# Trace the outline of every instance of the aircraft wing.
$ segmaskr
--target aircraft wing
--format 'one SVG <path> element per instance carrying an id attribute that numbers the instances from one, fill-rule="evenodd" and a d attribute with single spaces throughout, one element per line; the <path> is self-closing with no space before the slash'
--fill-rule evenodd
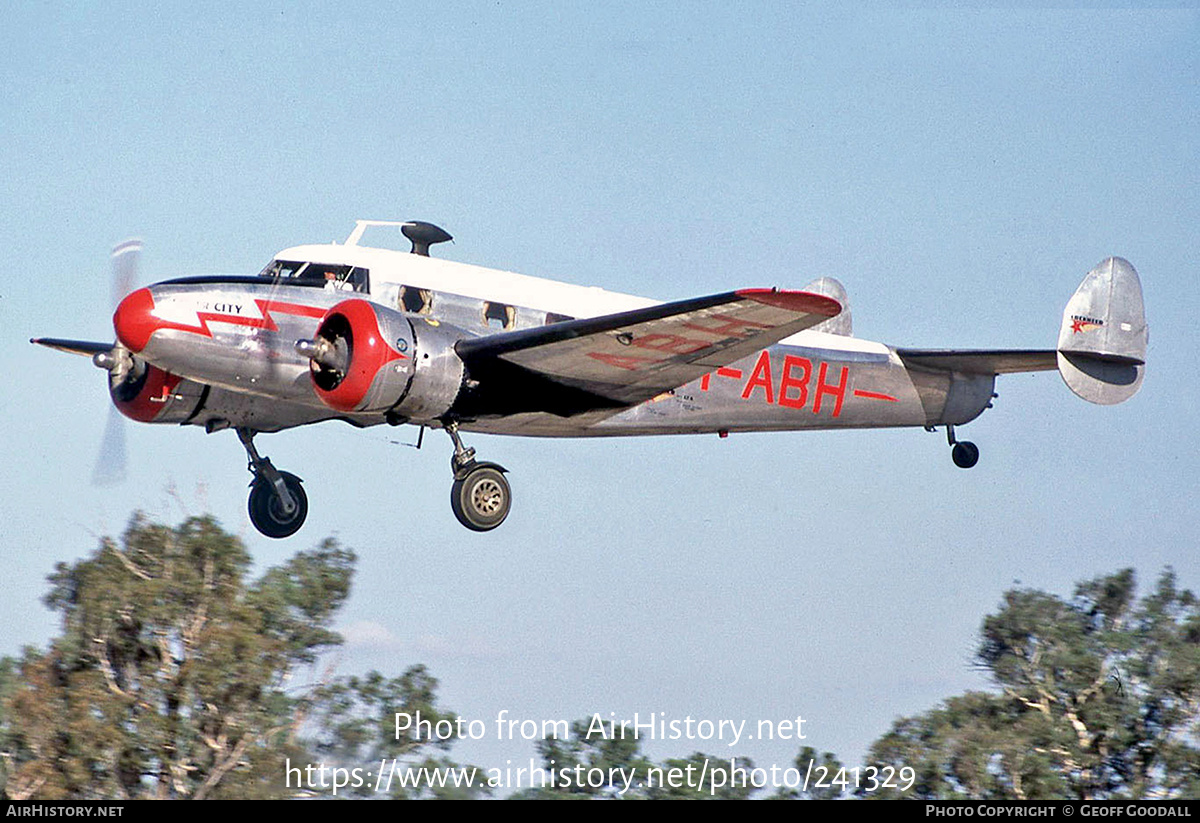
<path id="1" fill-rule="evenodd" d="M 111 342 L 106 343 L 53 338 L 33 338 L 29 342 L 65 352 L 87 356 L 92 356 L 98 353 L 111 351 L 115 344 Z"/>
<path id="2" fill-rule="evenodd" d="M 677 387 L 840 313 L 840 302 L 816 293 L 767 289 L 746 289 L 737 291 L 460 341 L 455 348 L 473 374 L 505 374 L 505 381 L 517 376 L 522 391 L 535 390 L 541 383 L 545 397 L 536 410 L 565 414 L 633 405 Z"/>
<path id="3" fill-rule="evenodd" d="M 899 348 L 896 352 L 906 366 L 986 375 L 1053 370 L 1058 368 L 1056 350 L 964 350 L 942 349 L 919 349 Z"/>

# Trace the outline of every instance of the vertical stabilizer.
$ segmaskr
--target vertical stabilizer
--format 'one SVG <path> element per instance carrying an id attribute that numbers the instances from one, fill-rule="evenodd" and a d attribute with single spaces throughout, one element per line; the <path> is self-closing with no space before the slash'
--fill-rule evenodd
<path id="1" fill-rule="evenodd" d="M 1122 402 L 1137 393 L 1143 379 L 1148 335 L 1140 280 L 1134 267 L 1122 258 L 1110 257 L 1088 273 L 1068 303 L 1064 313 L 1057 347 L 1059 371 L 1069 388 L 1081 398 L 1097 404 L 1110 405 Z"/>
<path id="2" fill-rule="evenodd" d="M 813 281 L 803 288 L 803 291 L 819 294 L 833 298 L 841 304 L 842 309 L 839 314 L 812 327 L 812 330 L 845 336 L 853 336 L 852 317 L 846 290 L 840 281 L 831 277 L 822 277 Z"/>

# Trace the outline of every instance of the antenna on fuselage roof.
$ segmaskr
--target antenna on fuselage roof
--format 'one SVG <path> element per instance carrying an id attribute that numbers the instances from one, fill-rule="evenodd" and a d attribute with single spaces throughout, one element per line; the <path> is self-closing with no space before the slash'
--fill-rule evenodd
<path id="1" fill-rule="evenodd" d="M 436 225 L 421 221 L 410 221 L 401 225 L 400 229 L 402 234 L 412 242 L 411 253 L 429 257 L 429 245 L 450 241 L 453 239 L 451 235 Z"/>
<path id="2" fill-rule="evenodd" d="M 434 244 L 445 242 L 453 240 L 451 235 L 436 225 L 422 221 L 398 221 L 358 220 L 353 231 L 347 239 L 344 245 L 351 246 L 356 246 L 368 227 L 383 226 L 396 226 L 400 228 L 401 232 L 412 244 L 411 253 L 429 257 L 429 247 Z"/>

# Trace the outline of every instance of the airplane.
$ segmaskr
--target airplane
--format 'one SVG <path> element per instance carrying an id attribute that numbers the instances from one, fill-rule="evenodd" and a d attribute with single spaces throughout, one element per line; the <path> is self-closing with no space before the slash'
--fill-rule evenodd
<path id="1" fill-rule="evenodd" d="M 1140 279 L 1128 261 L 1111 256 L 1090 271 L 1067 303 L 1056 349 L 920 349 L 889 346 L 854 338 L 846 290 L 833 278 L 820 278 L 802 289 L 748 288 L 661 304 L 651 299 L 434 258 L 429 247 L 453 238 L 437 225 L 420 221 L 359 220 L 345 242 L 285 248 L 254 276 L 188 276 L 127 291 L 142 247 L 133 241 L 113 250 L 120 300 L 113 317 L 115 343 L 34 337 L 33 343 L 89 357 L 108 373 L 111 398 L 118 412 L 135 421 L 199 426 L 209 433 L 232 428 L 246 451 L 251 480 L 248 507 L 251 522 L 266 537 L 284 538 L 301 529 L 309 504 L 299 477 L 274 467 L 255 447 L 254 436 L 332 419 L 359 427 L 413 425 L 443 430 L 453 443 L 451 510 L 464 527 L 482 533 L 500 526 L 510 511 L 512 494 L 503 466 L 481 460 L 463 443 L 462 432 L 548 437 L 628 436 L 887 427 L 945 428 L 955 465 L 968 469 L 977 463 L 980 449 L 954 432 L 992 406 L 996 375 L 1057 369 L 1072 392 L 1095 404 L 1115 404 L 1130 398 L 1142 385 L 1148 336 Z M 397 229 L 412 245 L 407 252 L 360 243 L 365 232 Z"/>

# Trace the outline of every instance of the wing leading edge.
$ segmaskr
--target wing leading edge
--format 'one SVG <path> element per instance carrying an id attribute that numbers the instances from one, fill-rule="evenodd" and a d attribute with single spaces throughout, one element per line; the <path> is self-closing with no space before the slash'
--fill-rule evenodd
<path id="1" fill-rule="evenodd" d="M 455 348 L 473 376 L 486 375 L 524 382 L 519 391 L 534 394 L 519 404 L 522 410 L 569 414 L 631 406 L 687 383 L 840 313 L 840 302 L 820 294 L 769 289 L 746 289 L 639 309 L 460 341 Z M 512 413 L 512 401 L 504 402 L 489 394 L 486 384 L 500 381 L 480 380 L 480 394 L 473 404 L 481 414 Z"/>

